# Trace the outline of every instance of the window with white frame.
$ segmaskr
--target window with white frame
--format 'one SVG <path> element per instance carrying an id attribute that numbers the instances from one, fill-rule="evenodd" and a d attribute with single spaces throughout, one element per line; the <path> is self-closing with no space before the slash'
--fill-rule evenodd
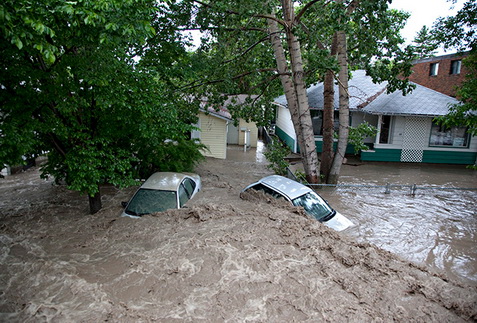
<path id="1" fill-rule="evenodd" d="M 432 76 L 437 76 L 438 74 L 439 63 L 431 63 L 430 66 L 430 70 L 429 75 Z"/>
<path id="2" fill-rule="evenodd" d="M 469 146 L 469 135 L 466 127 L 446 127 L 433 122 L 432 124 L 429 145 L 430 146 L 458 147 L 464 148 Z"/>
<path id="3" fill-rule="evenodd" d="M 461 70 L 461 60 L 453 60 L 455 61 L 451 61 L 451 67 L 450 74 L 460 74 Z"/>

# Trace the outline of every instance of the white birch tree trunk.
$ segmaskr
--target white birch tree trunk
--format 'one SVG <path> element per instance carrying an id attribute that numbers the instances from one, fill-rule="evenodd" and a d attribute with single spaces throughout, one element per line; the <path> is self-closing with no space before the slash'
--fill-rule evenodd
<path id="1" fill-rule="evenodd" d="M 298 104 L 295 90 L 289 69 L 288 68 L 285 53 L 280 36 L 280 33 L 277 21 L 268 18 L 268 27 L 273 50 L 279 76 L 285 95 L 292 120 L 299 147 L 304 145 L 303 137 L 300 124 L 298 109 Z"/>
<path id="2" fill-rule="evenodd" d="M 295 20 L 295 14 L 292 0 L 281 0 L 283 10 L 287 43 L 289 48 L 292 77 L 294 87 L 297 101 L 297 110 L 290 113 L 297 113 L 299 117 L 300 128 L 303 139 L 303 146 L 299 147 L 302 155 L 304 170 L 308 183 L 319 183 L 319 165 L 314 138 L 312 123 L 304 79 L 304 72 L 300 44 L 298 39 L 294 33 L 293 28 Z"/>

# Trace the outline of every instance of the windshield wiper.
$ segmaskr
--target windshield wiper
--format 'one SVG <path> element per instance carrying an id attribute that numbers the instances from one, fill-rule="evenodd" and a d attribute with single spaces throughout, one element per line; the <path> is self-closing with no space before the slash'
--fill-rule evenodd
<path id="1" fill-rule="evenodd" d="M 332 212 L 331 212 L 326 216 L 321 219 L 321 222 L 323 222 L 327 221 L 331 219 L 335 216 L 336 212 L 334 209 Z"/>

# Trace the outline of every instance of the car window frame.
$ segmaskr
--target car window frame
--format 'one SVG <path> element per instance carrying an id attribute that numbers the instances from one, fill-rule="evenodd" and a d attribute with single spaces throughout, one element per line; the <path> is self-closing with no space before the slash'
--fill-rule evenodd
<path id="1" fill-rule="evenodd" d="M 261 191 L 266 194 L 272 196 L 272 197 L 277 199 L 282 198 L 288 201 L 292 201 L 288 198 L 289 197 L 278 191 L 273 188 L 268 186 L 261 182 L 259 182 L 254 185 L 250 186 L 249 189 L 253 189 L 257 191 Z"/>
<path id="2" fill-rule="evenodd" d="M 178 202 L 179 208 L 182 208 L 192 197 L 194 192 L 197 185 L 193 180 L 189 178 L 185 178 L 181 183 L 180 185 L 179 185 L 177 197 L 178 195 Z"/>
<path id="3" fill-rule="evenodd" d="M 188 193 L 189 199 L 191 198 L 197 186 L 196 182 L 189 178 L 185 178 L 182 182 L 181 185 L 183 185 L 187 193 Z M 187 186 L 189 185 L 190 187 Z"/>

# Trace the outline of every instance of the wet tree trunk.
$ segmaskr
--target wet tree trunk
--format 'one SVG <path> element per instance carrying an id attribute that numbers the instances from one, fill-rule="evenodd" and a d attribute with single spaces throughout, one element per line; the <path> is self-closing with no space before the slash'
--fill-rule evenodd
<path id="1" fill-rule="evenodd" d="M 334 141 L 334 92 L 334 72 L 330 69 L 325 73 L 324 83 L 324 87 L 323 126 L 323 141 L 321 159 L 320 168 L 320 172 L 323 182 L 328 183 L 328 179 L 332 164 L 334 155 L 333 145 Z M 331 49 L 331 56 L 336 56 L 337 33 L 334 33 Z"/>
<path id="2" fill-rule="evenodd" d="M 293 84 L 295 90 L 297 101 L 297 110 L 290 112 L 298 114 L 299 124 L 303 139 L 303 144 L 300 148 L 303 160 L 303 164 L 306 178 L 309 183 L 319 183 L 319 173 L 318 175 L 319 166 L 311 118 L 306 90 L 306 86 L 304 80 L 304 74 L 300 43 L 293 31 L 295 20 L 295 15 L 293 1 L 289 0 L 281 0 L 284 16 L 286 37 L 290 55 L 290 60 Z"/>
<path id="3" fill-rule="evenodd" d="M 348 142 L 349 130 L 349 105 L 348 82 L 348 68 L 346 35 L 344 31 L 340 31 L 337 33 L 338 55 L 338 61 L 340 66 L 340 70 L 338 78 L 339 82 L 339 136 L 337 148 L 328 180 L 328 183 L 337 183 L 338 181 L 340 171 L 344 158 Z"/>
<path id="4" fill-rule="evenodd" d="M 304 145 L 303 137 L 300 125 L 299 114 L 297 113 L 298 109 L 298 104 L 295 91 L 291 77 L 291 74 L 288 68 L 285 54 L 281 39 L 277 21 L 268 18 L 268 27 L 273 50 L 281 83 L 283 88 L 292 120 L 299 147 Z"/>
<path id="5" fill-rule="evenodd" d="M 101 195 L 99 191 L 98 189 L 98 192 L 93 196 L 88 195 L 89 199 L 90 214 L 94 214 L 96 213 L 102 208 Z"/>

